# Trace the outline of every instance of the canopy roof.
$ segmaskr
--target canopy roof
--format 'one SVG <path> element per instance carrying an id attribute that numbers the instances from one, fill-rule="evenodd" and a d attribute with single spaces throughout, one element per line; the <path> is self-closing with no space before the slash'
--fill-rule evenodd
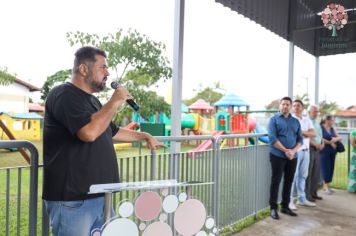
<path id="1" fill-rule="evenodd" d="M 292 42 L 297 46 L 315 56 L 332 55 L 343 53 L 347 53 L 356 52 L 356 0 L 336 0 L 335 3 L 340 4 L 345 7 L 348 17 L 348 23 L 341 29 L 337 31 L 337 36 L 332 37 L 332 30 L 327 29 L 322 22 L 320 14 L 328 5 L 334 1 L 316 0 L 214 0 L 235 11 L 245 16 L 285 39 Z"/>
<path id="2" fill-rule="evenodd" d="M 218 101 L 214 104 L 214 106 L 221 107 L 235 106 L 239 107 L 244 106 L 249 106 L 249 104 L 244 101 L 238 96 L 233 93 L 229 93 L 223 97 Z"/>
<path id="3" fill-rule="evenodd" d="M 198 100 L 189 106 L 188 108 L 192 110 L 213 110 L 214 108 L 208 104 L 205 100 L 201 99 L 198 99 Z"/>
<path id="4" fill-rule="evenodd" d="M 43 117 L 42 116 L 38 114 L 33 112 L 25 113 L 15 113 L 11 114 L 6 112 L 0 112 L 0 116 L 1 115 L 3 114 L 8 116 L 14 119 L 26 119 L 30 120 L 39 119 L 43 119 Z"/>

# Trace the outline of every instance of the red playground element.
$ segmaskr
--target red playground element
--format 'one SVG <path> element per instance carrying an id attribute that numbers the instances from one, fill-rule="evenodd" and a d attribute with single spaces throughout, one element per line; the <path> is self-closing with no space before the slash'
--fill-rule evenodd
<path id="1" fill-rule="evenodd" d="M 243 114 L 237 113 L 239 114 L 232 115 L 231 118 L 231 133 L 247 133 L 249 132 L 248 127 L 248 118 L 247 114 Z"/>
<path id="2" fill-rule="evenodd" d="M 249 118 L 248 121 L 249 128 L 249 132 L 253 132 L 256 128 L 256 126 L 257 124 L 255 119 Z"/>
<path id="3" fill-rule="evenodd" d="M 210 148 L 212 144 L 212 140 L 206 140 L 203 142 L 197 147 L 190 151 L 191 156 L 194 157 L 196 153 L 204 151 Z M 225 132 L 226 131 L 214 131 L 212 134 L 213 137 L 215 137 L 219 136 Z"/>
<path id="4" fill-rule="evenodd" d="M 219 118 L 218 122 L 220 126 L 225 126 L 226 125 L 226 121 L 224 116 L 223 116 L 219 117 Z"/>
<path id="5" fill-rule="evenodd" d="M 129 129 L 133 129 L 132 130 L 139 127 L 139 124 L 136 122 L 132 122 L 128 124 L 125 128 Z"/>

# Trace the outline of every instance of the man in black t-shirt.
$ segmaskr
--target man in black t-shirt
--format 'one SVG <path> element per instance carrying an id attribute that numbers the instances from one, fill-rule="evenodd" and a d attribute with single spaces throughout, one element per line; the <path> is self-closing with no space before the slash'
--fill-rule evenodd
<path id="1" fill-rule="evenodd" d="M 150 148 L 154 149 L 164 146 L 148 133 L 138 132 L 123 128 L 118 128 L 112 123 L 112 119 L 119 107 L 128 99 L 133 98 L 124 87 L 118 87 L 108 102 L 104 106 L 92 94 L 103 90 L 109 75 L 105 51 L 92 47 L 82 47 L 75 53 L 75 57 L 71 82 L 62 84 L 52 89 L 48 95 L 45 107 L 44 136 L 43 148 L 44 170 L 43 198 L 51 221 L 52 231 L 55 236 L 88 236 L 92 229 L 100 228 L 103 223 L 104 199 L 102 195 L 88 195 L 90 185 L 119 182 L 118 167 L 113 141 L 131 142 L 145 140 Z"/>

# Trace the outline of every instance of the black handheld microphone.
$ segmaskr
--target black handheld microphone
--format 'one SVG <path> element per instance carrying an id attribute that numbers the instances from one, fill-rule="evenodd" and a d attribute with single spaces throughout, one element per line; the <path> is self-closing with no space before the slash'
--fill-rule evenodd
<path id="1" fill-rule="evenodd" d="M 138 111 L 140 107 L 139 108 L 139 104 L 138 106 L 133 99 L 127 99 L 126 101 L 131 107 L 133 109 L 136 111 Z M 119 83 L 115 81 L 114 80 L 111 84 L 111 88 L 116 89 L 119 87 Z"/>

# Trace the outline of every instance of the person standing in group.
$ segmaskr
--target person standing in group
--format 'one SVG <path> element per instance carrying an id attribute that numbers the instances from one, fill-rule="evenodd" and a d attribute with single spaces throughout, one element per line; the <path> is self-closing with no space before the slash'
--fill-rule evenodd
<path id="1" fill-rule="evenodd" d="M 293 210 L 298 210 L 294 204 L 293 199 L 294 189 L 298 190 L 297 191 L 297 204 L 302 206 L 315 207 L 316 204 L 307 200 L 305 191 L 306 181 L 308 176 L 310 157 L 309 152 L 310 142 L 310 138 L 316 136 L 313 124 L 309 118 L 303 115 L 304 105 L 302 101 L 298 99 L 294 100 L 292 105 L 293 115 L 300 123 L 303 136 L 303 142 L 302 146 L 298 149 L 297 156 L 298 157 L 296 170 L 291 190 L 291 198 L 289 208 Z"/>
<path id="2" fill-rule="evenodd" d="M 315 105 L 311 105 L 309 111 L 309 117 L 313 125 L 316 132 L 316 136 L 310 139 L 310 153 L 309 172 L 308 177 L 306 181 L 306 186 L 305 190 L 308 201 L 314 202 L 317 200 L 323 200 L 317 193 L 320 180 L 320 152 L 324 147 L 324 143 L 322 137 L 322 129 L 320 123 L 317 118 L 318 116 L 318 107 Z"/>
<path id="3" fill-rule="evenodd" d="M 356 193 L 356 130 L 353 130 L 351 133 L 351 138 L 350 136 L 352 148 L 352 156 L 350 164 L 350 170 L 348 184 L 348 192 Z"/>
<path id="4" fill-rule="evenodd" d="M 291 216 L 296 216 L 298 215 L 289 208 L 291 187 L 293 180 L 297 163 L 297 158 L 296 154 L 298 149 L 302 146 L 303 140 L 299 121 L 290 114 L 292 102 L 291 98 L 287 97 L 283 97 L 280 101 L 279 106 L 279 112 L 271 118 L 268 125 L 268 129 L 270 152 L 270 160 L 272 171 L 270 191 L 270 197 L 269 201 L 271 210 L 270 216 L 274 219 L 278 220 L 280 218 L 278 214 L 278 203 L 277 205 L 279 187 L 281 180 L 283 174 L 284 176 L 284 180 L 282 193 L 281 212 Z"/>
<path id="5" fill-rule="evenodd" d="M 105 90 L 106 82 L 109 75 L 105 52 L 97 48 L 91 47 L 82 47 L 76 51 L 71 81 L 57 86 L 50 91 L 46 100 L 45 110 L 43 152 L 44 170 L 43 197 L 52 227 L 52 233 L 56 236 L 88 236 L 93 229 L 102 227 L 103 223 L 104 198 L 102 194 L 88 195 L 89 187 L 93 184 L 115 183 L 119 182 L 118 165 L 112 141 L 132 142 L 137 141 L 146 141 L 151 149 L 155 149 L 164 146 L 148 133 L 138 132 L 123 128 L 118 128 L 112 123 L 112 119 L 120 106 L 128 99 L 133 98 L 123 86 L 117 88 L 107 103 L 103 106 L 93 94 Z"/>
<path id="6" fill-rule="evenodd" d="M 322 125 L 323 140 L 325 144 L 324 148 L 320 152 L 321 167 L 321 171 L 323 178 L 324 182 L 323 187 L 325 194 L 331 194 L 334 192 L 330 187 L 333 178 L 335 162 L 337 152 L 336 149 L 336 142 L 341 141 L 342 137 L 338 135 L 337 131 L 333 128 L 334 122 L 334 117 L 331 115 L 326 115 L 325 120 L 323 120 Z"/>

